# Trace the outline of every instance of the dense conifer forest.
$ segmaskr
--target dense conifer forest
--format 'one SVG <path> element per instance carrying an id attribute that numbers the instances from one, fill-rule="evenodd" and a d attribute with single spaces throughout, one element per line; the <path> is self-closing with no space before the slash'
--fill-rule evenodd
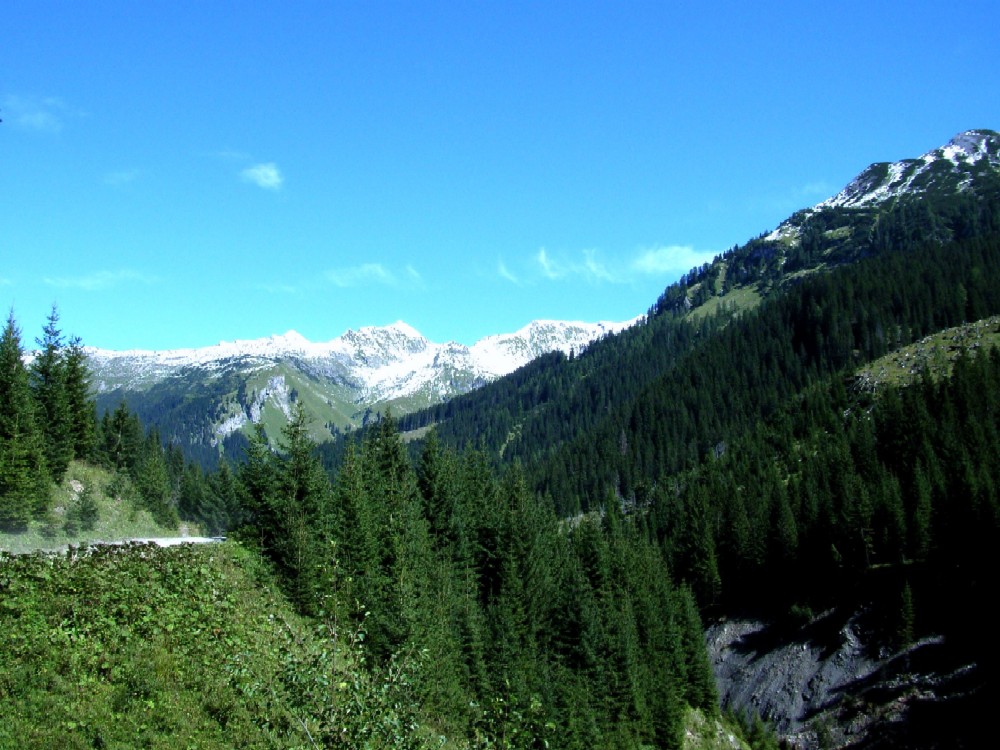
<path id="1" fill-rule="evenodd" d="M 166 674 L 141 679 L 135 659 L 150 657 L 165 670 L 184 670 L 171 642 L 202 654 L 196 634 L 221 636 L 221 624 L 184 608 L 183 582 L 217 607 L 218 588 L 200 579 L 218 572 L 192 551 L 189 559 L 140 547 L 33 558 L 0 557 L 4 661 L 13 666 L 0 684 L 0 699 L 18 734 L 45 746 L 64 732 L 95 742 L 164 736 L 173 722 L 209 742 L 223 742 L 228 721 L 247 745 L 272 746 L 326 746 L 378 737 L 379 746 L 439 746 L 438 737 L 457 747 L 680 747 L 686 712 L 695 707 L 708 717 L 718 717 L 717 697 L 702 638 L 700 615 L 690 586 L 673 584 L 661 548 L 617 511 L 566 523 L 549 503 L 538 503 L 517 464 L 498 472 L 480 451 L 456 452 L 429 438 L 414 465 L 390 416 L 383 417 L 331 478 L 307 432 L 309 415 L 300 407 L 274 453 L 262 432 L 249 444 L 245 462 L 207 475 L 144 427 L 124 404 L 98 418 L 92 405 L 77 412 L 67 407 L 74 388 L 86 386 L 86 372 L 74 373 L 78 344 L 64 347 L 55 309 L 45 329 L 46 353 L 25 366 L 18 325 L 11 315 L 3 339 L 5 389 L 3 531 L 17 533 L 32 523 L 54 524 L 49 489 L 72 460 L 102 465 L 109 477 L 104 494 L 147 510 L 166 528 L 182 519 L 228 535 L 267 566 L 297 617 L 319 633 L 290 651 L 285 673 L 275 679 L 273 703 L 302 711 L 301 722 L 278 725 L 239 672 L 216 685 L 195 665 L 183 688 L 166 688 Z M 93 702 L 75 696 L 69 703 L 86 718 L 64 711 L 54 727 L 38 692 L 66 688 L 37 678 L 42 668 L 95 685 Z M 347 680 L 340 658 L 352 660 L 354 691 L 375 697 L 352 724 L 337 713 L 335 685 Z M 62 640 L 97 650 L 65 662 L 52 652 Z M 222 714 L 190 693 L 217 689 L 231 705 Z M 272 670 L 270 650 L 247 656 L 258 668 Z M 161 731 L 140 721 L 143 704 L 160 717 Z M 138 607 L 136 583 L 148 578 L 150 602 Z M 182 577 L 187 562 L 201 572 L 201 577 Z M 173 708 L 153 711 L 169 695 Z"/>

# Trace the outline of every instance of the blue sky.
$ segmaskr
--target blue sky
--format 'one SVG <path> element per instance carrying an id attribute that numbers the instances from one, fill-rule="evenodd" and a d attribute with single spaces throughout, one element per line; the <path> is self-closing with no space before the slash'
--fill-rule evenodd
<path id="1" fill-rule="evenodd" d="M 684 3 L 596 2 L 52 2 L 5 0 L 0 15 L 0 304 L 13 311 L 29 344 L 56 303 L 64 332 L 101 348 L 180 348 L 295 331 L 318 342 L 353 328 L 404 320 L 433 340 L 471 343 L 489 333 L 513 331 L 533 319 L 625 320 L 645 311 L 667 285 L 693 266 L 774 227 L 792 212 L 831 196 L 869 163 L 918 156 L 968 128 L 1000 129 L 1000 4 L 993 2 Z"/>

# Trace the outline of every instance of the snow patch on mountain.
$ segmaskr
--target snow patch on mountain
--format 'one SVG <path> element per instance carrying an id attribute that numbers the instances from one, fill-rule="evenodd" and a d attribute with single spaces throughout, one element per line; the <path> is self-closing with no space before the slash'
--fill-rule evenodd
<path id="1" fill-rule="evenodd" d="M 951 181 L 959 191 L 970 189 L 974 171 L 984 169 L 1000 170 L 1000 134 L 989 130 L 970 130 L 958 134 L 942 147 L 934 149 L 915 159 L 906 159 L 892 163 L 884 162 L 872 164 L 855 178 L 840 192 L 810 208 L 793 215 L 764 238 L 770 241 L 787 241 L 797 237 L 803 220 L 822 210 L 840 208 L 859 209 L 873 207 L 903 195 L 921 195 L 945 180 Z"/>
<path id="2" fill-rule="evenodd" d="M 92 348 L 86 350 L 97 391 L 104 392 L 120 387 L 140 390 L 187 368 L 215 371 L 234 367 L 246 373 L 292 359 L 312 374 L 349 386 L 356 393 L 355 404 L 372 405 L 421 393 L 434 395 L 436 401 L 508 374 L 545 353 L 556 351 L 580 353 L 597 338 L 616 333 L 636 323 L 640 318 L 622 322 L 534 321 L 514 333 L 487 336 L 470 347 L 453 341 L 441 344 L 430 342 L 411 326 L 401 321 L 382 327 L 366 327 L 349 331 L 327 342 L 314 343 L 294 331 L 255 340 L 239 340 L 202 348 L 164 351 L 131 350 L 119 352 Z M 257 423 L 265 403 L 271 401 L 287 415 L 291 412 L 291 398 L 283 377 L 276 376 L 257 395 L 244 418 Z M 221 438 L 245 425 L 239 414 L 228 417 L 216 429 Z"/>
<path id="3" fill-rule="evenodd" d="M 845 207 L 858 208 L 874 205 L 900 195 L 924 192 L 927 184 L 934 181 L 927 179 L 929 170 L 948 162 L 952 172 L 962 174 L 960 185 L 970 185 L 969 168 L 984 160 L 993 168 L 1000 166 L 1000 135 L 992 131 L 980 130 L 970 130 L 957 135 L 944 146 L 928 152 L 917 159 L 909 159 L 887 164 L 883 163 L 873 164 L 835 196 L 817 205 L 814 209 Z"/>

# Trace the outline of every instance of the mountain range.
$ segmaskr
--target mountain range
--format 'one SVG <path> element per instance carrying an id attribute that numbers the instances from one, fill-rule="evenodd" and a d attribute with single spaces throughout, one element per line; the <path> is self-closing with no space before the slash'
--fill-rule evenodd
<path id="1" fill-rule="evenodd" d="M 320 441 L 364 424 L 372 415 L 388 408 L 398 415 L 432 409 L 419 422 L 425 424 L 443 418 L 432 408 L 508 375 L 546 353 L 579 354 L 595 341 L 621 332 L 647 317 L 640 316 L 630 321 L 601 323 L 534 321 L 514 333 L 489 336 L 471 345 L 430 342 L 405 323 L 351 330 L 328 342 L 310 342 L 294 331 L 257 340 L 226 342 L 206 348 L 163 351 L 87 349 L 99 410 L 113 409 L 123 399 L 145 422 L 158 425 L 162 436 L 209 462 L 229 445 L 232 457 L 239 457 L 242 436 L 260 422 L 272 440 L 277 439 L 295 401 L 302 400 L 312 419 L 312 436 Z M 752 307 L 804 275 L 850 262 L 898 242 L 902 233 L 921 233 L 926 240 L 954 240 L 956 231 L 939 218 L 944 205 L 959 213 L 962 202 L 1000 193 L 1000 136 L 992 130 L 968 130 L 918 158 L 872 164 L 834 196 L 792 215 L 774 230 L 720 255 L 712 262 L 683 276 L 649 310 L 650 316 L 667 310 L 695 318 Z M 923 215 L 932 196 L 937 207 L 935 216 Z"/>
<path id="2" fill-rule="evenodd" d="M 617 333 L 636 322 L 533 321 L 514 333 L 487 336 L 472 345 L 430 342 L 406 322 L 351 330 L 327 342 L 310 342 L 295 331 L 260 339 L 223 342 L 211 347 L 162 351 L 85 349 L 100 408 L 112 408 L 124 398 L 141 416 L 159 425 L 168 439 L 217 449 L 231 435 L 263 422 L 269 435 L 275 438 L 291 413 L 292 403 L 302 399 L 313 419 L 313 436 L 320 440 L 363 423 L 369 414 L 389 408 L 401 414 L 444 401 L 510 373 L 543 354 L 559 351 L 568 356 L 581 352 L 597 338 Z"/>

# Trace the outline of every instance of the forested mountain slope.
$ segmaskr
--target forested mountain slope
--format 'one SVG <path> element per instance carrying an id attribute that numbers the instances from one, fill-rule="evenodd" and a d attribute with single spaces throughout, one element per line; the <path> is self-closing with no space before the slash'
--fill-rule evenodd
<path id="1" fill-rule="evenodd" d="M 858 369 L 929 335 L 1000 313 L 1000 202 L 997 133 L 975 130 L 917 160 L 871 167 L 837 197 L 792 217 L 777 230 L 733 249 L 666 290 L 640 326 L 597 343 L 579 357 L 542 360 L 497 384 L 402 421 L 406 427 L 433 423 L 442 442 L 488 448 L 498 463 L 521 461 L 530 484 L 564 516 L 623 508 L 628 518 L 663 551 L 673 575 L 693 588 L 702 610 L 713 617 L 746 613 L 787 622 L 775 637 L 801 638 L 804 647 L 824 649 L 802 626 L 833 607 L 842 623 L 864 610 L 864 646 L 887 657 L 924 635 L 943 639 L 932 668 L 964 675 L 956 710 L 966 725 L 997 692 L 997 651 L 968 627 L 984 617 L 985 592 L 998 571 L 990 553 L 1000 539 L 999 415 L 993 406 L 999 357 L 975 346 L 949 368 L 875 387 L 858 379 Z M 834 695 L 819 721 L 848 721 L 873 694 L 860 682 Z M 897 714 L 873 702 L 869 711 L 902 718 L 924 675 L 880 694 L 898 696 Z M 948 726 L 957 742 L 966 730 Z M 875 728 L 864 746 L 878 745 Z"/>
<path id="2" fill-rule="evenodd" d="M 870 167 L 837 197 L 794 215 L 777 230 L 731 250 L 670 286 L 651 308 L 644 322 L 618 335 L 605 337 L 574 359 L 553 355 L 536 361 L 503 380 L 429 410 L 401 418 L 403 430 L 436 423 L 440 439 L 455 446 L 473 445 L 495 451 L 506 460 L 521 459 L 566 512 L 601 503 L 608 492 L 630 496 L 633 480 L 643 475 L 616 454 L 631 453 L 638 464 L 669 471 L 696 459 L 744 425 L 751 415 L 799 389 L 808 380 L 877 356 L 936 329 L 993 313 L 993 279 L 984 279 L 980 261 L 965 263 L 964 277 L 950 267 L 952 254 L 960 260 L 967 243 L 934 256 L 946 244 L 994 236 L 1000 229 L 1000 137 L 992 131 L 971 131 L 917 160 Z M 655 429 L 671 429 L 674 436 L 629 441 L 631 431 L 645 433 L 652 402 L 677 397 L 680 415 L 657 415 Z M 731 411 L 721 402 L 718 414 L 704 404 L 712 397 L 698 378 L 737 378 L 710 387 L 725 390 L 716 398 L 751 400 Z M 796 351 L 779 364 L 777 351 L 748 351 L 753 340 L 772 347 L 795 340 Z M 916 271 L 925 256 L 863 264 L 859 272 L 849 269 L 865 259 L 927 252 L 927 267 Z M 573 461 L 604 474 L 600 483 L 580 478 Z M 713 361 L 709 350 L 736 346 L 739 356 Z M 814 281 L 811 276 L 833 274 L 839 269 L 855 275 L 842 281 Z M 783 312 L 749 312 L 768 299 L 785 306 Z M 689 421 L 696 409 L 698 424 L 683 429 L 675 423 Z M 755 372 L 729 375 L 719 371 L 743 367 Z M 574 477 L 568 486 L 559 475 L 562 466 Z M 872 287 L 861 295 L 854 299 L 857 283 Z M 773 364 L 779 372 L 756 372 Z M 688 375 L 673 372 L 684 363 Z M 840 291 L 822 286 L 846 284 Z M 762 385 L 769 393 L 753 392 Z"/>
<path id="3" fill-rule="evenodd" d="M 48 381 L 27 367 L 13 317 L 0 338 L 0 458 L 0 535 L 18 537 L 35 529 L 52 538 L 72 523 L 95 528 L 103 504 L 83 502 L 100 493 L 119 511 L 149 515 L 164 526 L 180 519 L 225 531 L 238 547 L 194 552 L 98 546 L 47 556 L 0 556 L 0 703 L 7 722 L 0 731 L 0 746 L 22 736 L 32 747 L 173 746 L 178 741 L 204 747 L 564 747 L 682 747 L 686 717 L 693 708 L 711 725 L 721 717 L 692 590 L 671 580 L 661 548 L 616 512 L 568 526 L 532 494 L 517 466 L 498 474 L 476 451 L 458 455 L 429 439 L 415 467 L 390 418 L 381 419 L 333 477 L 324 472 L 308 429 L 309 416 L 300 402 L 275 451 L 259 429 L 249 442 L 246 460 L 232 472 L 225 464 L 208 476 L 121 405 L 97 421 L 93 401 L 78 415 L 64 406 L 87 378 L 68 388 L 76 347 L 62 347 L 54 310 L 48 325 Z M 246 589 L 274 581 L 283 590 L 280 598 L 257 597 Z M 66 504 L 63 482 L 76 482 L 75 499 Z M 103 470 L 76 474 L 85 461 Z"/>

